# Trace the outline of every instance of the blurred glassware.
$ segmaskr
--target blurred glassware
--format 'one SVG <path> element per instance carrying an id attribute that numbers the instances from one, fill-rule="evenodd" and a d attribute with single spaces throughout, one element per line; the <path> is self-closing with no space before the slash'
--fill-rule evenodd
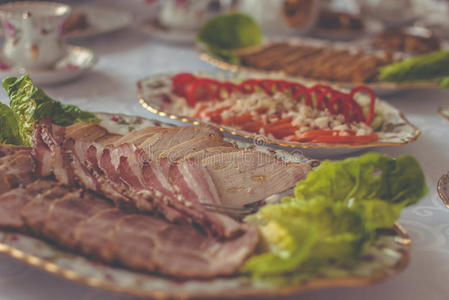
<path id="1" fill-rule="evenodd" d="M 415 5 L 415 9 L 419 15 L 420 19 L 419 24 L 428 28 L 435 32 L 440 38 L 449 39 L 449 0 L 413 0 Z"/>
<path id="2" fill-rule="evenodd" d="M 367 18 L 374 20 L 380 21 L 384 27 L 399 27 L 412 25 L 419 17 L 415 9 L 414 0 L 357 0 L 360 6 L 361 12 L 362 17 Z"/>
<path id="3" fill-rule="evenodd" d="M 239 0 L 237 3 L 236 8 L 241 11 L 252 16 L 261 26 L 266 33 L 306 33 L 310 31 L 316 23 L 318 14 L 323 3 L 328 1 L 318 0 L 272 0 L 268 1 L 252 0 Z"/>
<path id="4" fill-rule="evenodd" d="M 170 28 L 186 30 L 197 30 L 210 18 L 220 13 L 226 12 L 230 10 L 233 2 L 233 0 L 165 0 L 160 4 L 162 5 L 158 20 L 162 26 Z"/>

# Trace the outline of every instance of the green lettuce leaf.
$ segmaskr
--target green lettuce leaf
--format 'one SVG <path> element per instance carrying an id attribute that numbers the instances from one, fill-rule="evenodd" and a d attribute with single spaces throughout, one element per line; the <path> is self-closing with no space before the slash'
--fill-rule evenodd
<path id="1" fill-rule="evenodd" d="M 47 117 L 51 119 L 56 125 L 67 126 L 77 122 L 99 122 L 98 118 L 93 114 L 82 110 L 75 106 L 61 103 L 52 99 L 42 90 L 34 86 L 34 85 L 28 74 L 18 77 L 9 77 L 3 80 L 3 87 L 7 92 L 10 99 L 10 107 L 17 121 L 18 128 L 20 137 L 23 145 L 31 146 L 31 139 L 34 123 L 39 120 Z"/>
<path id="2" fill-rule="evenodd" d="M 239 12 L 235 12 L 217 16 L 208 20 L 202 28 L 197 38 L 200 43 L 203 43 L 211 54 L 234 64 L 240 63 L 238 57 L 230 50 L 238 49 L 260 45 L 262 42 L 262 30 L 255 20 L 250 16 Z"/>
<path id="3" fill-rule="evenodd" d="M 258 213 L 247 218 L 247 222 L 258 224 L 263 240 L 263 253 L 251 257 L 242 268 L 242 272 L 249 273 L 253 278 L 269 280 L 281 284 L 295 280 L 304 280 L 328 268 L 350 268 L 356 264 L 364 249 L 378 237 L 379 229 L 391 228 L 399 217 L 402 209 L 406 206 L 417 202 L 427 191 L 424 175 L 418 163 L 413 157 L 405 155 L 393 158 L 383 154 L 369 153 L 356 158 L 350 158 L 343 161 L 324 161 L 318 169 L 310 172 L 305 180 L 298 183 L 295 189 L 295 197 L 285 197 L 280 204 L 268 205 L 260 209 Z"/>
<path id="4" fill-rule="evenodd" d="M 346 159 L 338 162 L 324 161 L 316 171 L 310 172 L 306 179 L 299 182 L 295 188 L 295 200 L 304 200 L 316 197 L 322 197 L 344 202 L 349 205 L 349 201 L 363 201 L 371 199 L 378 199 L 392 203 L 397 203 L 405 206 L 415 203 L 424 196 L 427 190 L 425 184 L 425 180 L 424 175 L 417 161 L 413 157 L 406 155 L 393 158 L 383 154 L 375 153 L 369 153 L 359 157 Z"/>
<path id="5" fill-rule="evenodd" d="M 408 82 L 428 80 L 437 80 L 442 77 L 449 76 L 449 51 L 445 50 L 441 50 L 418 56 L 402 60 L 398 62 L 381 68 L 380 71 L 379 78 L 381 81 L 400 82 Z"/>
<path id="6" fill-rule="evenodd" d="M 0 103 L 0 144 L 6 144 L 21 145 L 22 143 L 19 132 L 17 121 L 12 110 L 7 105 Z"/>

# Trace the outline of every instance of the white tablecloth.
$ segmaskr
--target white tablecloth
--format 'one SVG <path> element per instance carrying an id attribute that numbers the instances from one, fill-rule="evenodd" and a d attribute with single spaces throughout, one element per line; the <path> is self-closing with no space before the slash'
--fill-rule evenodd
<path id="1" fill-rule="evenodd" d="M 435 113 L 438 107 L 449 102 L 449 93 L 437 90 L 413 90 L 385 98 L 404 112 L 408 119 L 422 130 L 422 135 L 419 140 L 406 146 L 375 149 L 391 155 L 408 154 L 414 155 L 419 161 L 426 175 L 429 193 L 419 204 L 404 210 L 400 222 L 413 238 L 413 245 L 410 264 L 405 271 L 377 285 L 368 287 L 333 289 L 307 293 L 296 297 L 298 299 L 370 299 L 399 299 L 418 300 L 449 299 L 449 209 L 443 205 L 436 192 L 436 184 L 440 176 L 449 170 L 449 122 Z M 140 106 L 136 99 L 136 81 L 146 76 L 163 72 L 173 72 L 203 70 L 214 70 L 214 68 L 200 61 L 194 48 L 170 45 L 156 40 L 132 28 L 119 32 L 94 38 L 71 41 L 76 44 L 93 49 L 100 57 L 100 61 L 91 72 L 72 82 L 60 86 L 46 87 L 45 91 L 54 98 L 66 103 L 70 103 L 92 111 L 116 112 L 147 117 L 155 117 Z M 67 281 L 29 267 L 21 263 L 0 255 L 0 299 L 25 300 L 71 299 L 75 300 L 102 299 L 128 299 L 127 296 L 115 295 Z M 141 1 L 133 1 L 130 9 L 141 16 L 147 16 L 152 13 Z M 116 5 L 129 6 L 131 1 L 117 1 Z M 0 101 L 6 103 L 6 94 L 2 91 L 0 95 Z M 108 4 L 112 1 L 99 1 Z"/>

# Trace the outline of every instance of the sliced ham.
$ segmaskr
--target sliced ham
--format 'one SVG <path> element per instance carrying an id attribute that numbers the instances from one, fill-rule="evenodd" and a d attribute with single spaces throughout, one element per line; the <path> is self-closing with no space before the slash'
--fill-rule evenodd
<path id="1" fill-rule="evenodd" d="M 0 158 L 1 158 L 5 156 L 13 154 L 18 151 L 23 150 L 30 150 L 31 152 L 31 147 L 21 146 L 12 145 L 4 144 L 0 144 Z"/>
<path id="2" fill-rule="evenodd" d="M 84 220 L 75 228 L 74 235 L 75 242 L 80 251 L 84 254 L 103 261 L 107 263 L 112 263 L 115 258 L 115 254 L 111 236 L 113 235 L 115 223 L 125 214 L 120 209 L 112 208 L 100 212 Z"/>
<path id="3" fill-rule="evenodd" d="M 169 161 L 174 162 L 181 159 L 187 155 L 204 149 L 218 147 L 225 147 L 234 148 L 233 144 L 224 140 L 221 136 L 208 136 L 196 138 L 180 143 L 161 152 L 159 158 L 167 158 Z"/>
<path id="4" fill-rule="evenodd" d="M 213 147 L 207 148 L 194 152 L 188 154 L 179 160 L 181 162 L 185 160 L 188 160 L 198 162 L 199 165 L 201 165 L 201 161 L 206 158 L 210 156 L 231 152 L 240 151 L 238 148 L 232 147 L 221 146 L 219 147 Z"/>
<path id="5" fill-rule="evenodd" d="M 27 187 L 22 187 L 10 190 L 0 196 L 0 227 L 4 228 L 8 228 L 15 229 L 22 231 L 24 230 L 24 223 L 20 215 L 20 209 L 40 194 L 52 188 L 58 184 L 54 181 L 44 180 L 39 179 L 35 181 L 25 186 Z"/>
<path id="6" fill-rule="evenodd" d="M 254 250 L 258 241 L 258 232 L 256 227 L 243 225 L 241 234 L 230 239 L 222 240 L 213 237 L 190 225 L 171 224 L 164 220 L 153 216 L 130 214 L 111 206 L 107 201 L 93 194 L 79 190 L 69 190 L 54 185 L 48 192 L 36 197 L 27 204 L 21 203 L 22 207 L 21 212 L 22 222 L 14 222 L 11 226 L 5 223 L 0 223 L 0 227 L 19 229 L 26 223 L 32 233 L 38 236 L 55 242 L 62 247 L 78 251 L 87 256 L 95 258 L 107 263 L 116 263 L 132 269 L 172 276 L 178 278 L 209 278 L 222 275 L 229 275 L 235 273 L 245 260 Z M 42 180 L 41 185 L 48 188 L 56 183 Z M 35 183 L 28 192 L 42 192 Z M 16 215 L 19 207 L 15 207 Z M 15 191 L 25 190 L 21 188 Z"/>
<path id="7" fill-rule="evenodd" d="M 140 144 L 147 139 L 154 135 L 154 134 L 162 132 L 166 130 L 168 128 L 158 127 L 149 127 L 137 130 L 136 130 L 114 141 L 114 146 L 118 146 L 126 143 L 133 144 L 136 146 Z"/>
<path id="8" fill-rule="evenodd" d="M 29 202 L 20 209 L 20 214 L 27 228 L 34 234 L 39 236 L 43 234 L 43 230 L 45 223 L 46 216 L 51 205 L 55 201 L 59 199 L 72 193 L 76 193 L 77 195 L 81 195 L 81 190 L 77 190 L 73 191 L 68 188 L 60 186 L 56 186 L 35 197 Z"/>
<path id="9" fill-rule="evenodd" d="M 93 123 L 80 122 L 69 126 L 66 128 L 65 137 L 67 139 L 71 138 L 77 140 L 87 142 L 94 142 L 101 145 L 105 146 L 109 144 L 113 144 L 114 142 L 122 137 L 122 135 L 110 133 L 108 130 L 101 126 Z"/>
<path id="10" fill-rule="evenodd" d="M 153 135 L 138 145 L 137 147 L 145 151 L 149 155 L 150 159 L 158 159 L 161 153 L 170 148 L 181 143 L 188 141 L 195 138 L 206 137 L 221 137 L 222 133 L 214 127 L 209 126 L 205 126 L 195 127 L 188 126 L 182 127 L 170 128 L 158 133 Z"/>
<path id="11" fill-rule="evenodd" d="M 89 192 L 77 193 L 70 193 L 52 202 L 48 210 L 42 230 L 43 235 L 47 238 L 57 242 L 69 248 L 73 248 L 76 246 L 77 242 L 75 238 L 75 228 L 80 222 L 89 218 L 102 211 L 112 208 L 112 204 L 109 202 Z"/>
<path id="12" fill-rule="evenodd" d="M 252 151 L 240 151 L 234 152 L 224 153 L 208 157 L 202 160 L 202 165 L 206 168 L 212 179 L 216 187 L 222 204 L 238 206 L 264 199 L 270 195 L 282 192 L 292 187 L 300 180 L 304 179 L 310 168 L 309 164 L 301 163 L 287 163 L 278 159 L 274 156 L 260 152 Z"/>
<path id="13" fill-rule="evenodd" d="M 153 217 L 136 215 L 130 215 L 122 218 L 116 224 L 112 239 L 119 263 L 132 268 L 153 271 L 172 276 L 184 278 L 208 278 L 216 276 L 233 274 L 253 251 L 258 241 L 258 235 L 257 228 L 251 227 L 244 227 L 243 233 L 239 236 L 222 242 L 207 235 L 189 226 L 174 225 Z M 153 230 L 138 230 L 142 228 L 150 228 Z"/>
<path id="14" fill-rule="evenodd" d="M 35 179 L 34 172 L 34 161 L 30 155 L 31 151 L 30 149 L 24 149 L 20 150 L 16 149 L 18 151 L 10 152 L 11 154 L 1 157 L 0 158 L 0 195 L 12 189 L 20 186 L 25 185 L 31 182 Z"/>

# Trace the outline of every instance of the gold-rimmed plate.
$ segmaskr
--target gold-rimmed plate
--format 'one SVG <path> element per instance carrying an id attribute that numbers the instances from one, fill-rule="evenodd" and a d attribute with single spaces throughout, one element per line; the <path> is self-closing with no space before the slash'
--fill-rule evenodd
<path id="1" fill-rule="evenodd" d="M 21 234 L 0 230 L 0 252 L 27 264 L 73 281 L 114 292 L 156 299 L 187 299 L 238 298 L 255 297 L 259 298 L 287 296 L 313 290 L 335 287 L 355 287 L 377 283 L 390 277 L 403 270 L 409 262 L 411 241 L 404 229 L 398 225 L 390 230 L 386 230 L 377 241 L 365 249 L 361 258 L 360 263 L 350 269 L 327 269 L 317 278 L 312 278 L 305 282 L 281 287 L 262 282 L 255 283 L 248 278 L 240 274 L 230 277 L 220 277 L 208 280 L 178 280 L 153 274 L 130 271 L 118 267 L 104 265 L 63 250 L 54 246 L 50 243 Z M 134 117 L 117 114 L 110 114 L 98 113 L 101 124 L 112 132 L 124 134 L 136 129 L 152 126 L 171 126 L 167 124 L 139 117 Z M 253 147 L 262 151 L 270 151 L 286 160 L 290 159 L 307 161 L 307 158 L 295 156 L 282 150 L 272 150 L 265 147 L 237 141 L 241 147 Z"/>
<path id="2" fill-rule="evenodd" d="M 138 82 L 138 96 L 140 104 L 149 111 L 163 117 L 196 125 L 203 124 L 209 124 L 217 127 L 222 131 L 234 136 L 251 140 L 257 143 L 294 149 L 300 149 L 307 155 L 317 157 L 322 157 L 354 152 L 375 147 L 394 146 L 398 146 L 407 144 L 416 140 L 420 134 L 420 130 L 410 123 L 401 112 L 386 102 L 381 100 L 376 101 L 376 111 L 382 114 L 384 118 L 384 124 L 381 131 L 377 132 L 379 136 L 379 140 L 374 142 L 359 145 L 341 144 L 306 143 L 292 142 L 271 138 L 258 134 L 248 132 L 235 128 L 200 120 L 192 117 L 181 115 L 179 106 L 175 105 L 169 100 L 172 95 L 171 80 L 172 74 L 160 74 L 143 79 Z M 309 80 L 301 80 L 286 77 L 280 74 L 241 73 L 209 72 L 197 72 L 197 76 L 211 78 L 222 81 L 229 81 L 237 83 L 249 78 L 262 78 L 295 80 L 308 86 L 317 82 Z M 368 97 L 362 96 L 361 101 L 369 101 Z"/>

